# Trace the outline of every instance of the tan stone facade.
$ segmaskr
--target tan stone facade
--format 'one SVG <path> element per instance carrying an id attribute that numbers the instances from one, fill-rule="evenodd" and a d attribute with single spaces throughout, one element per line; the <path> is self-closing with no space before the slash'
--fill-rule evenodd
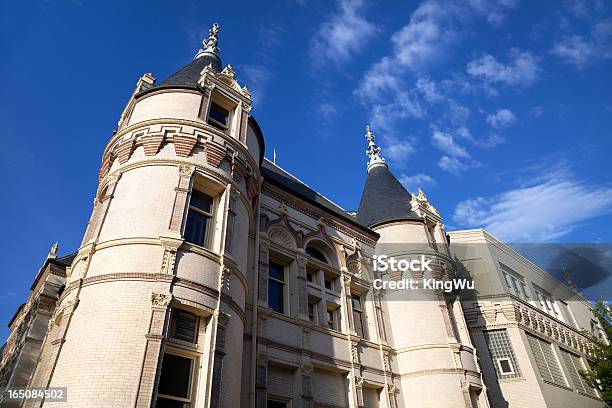
<path id="1" fill-rule="evenodd" d="M 250 114 L 251 92 L 238 84 L 231 66 L 216 70 L 216 34 L 215 30 L 197 58 L 212 58 L 212 62 L 197 71 L 197 83 L 187 86 L 169 83 L 156 86 L 153 77 L 146 73 L 139 81 L 102 156 L 97 195 L 81 246 L 71 259 L 48 259 L 34 284 L 29 302 L 17 312 L 2 359 L 0 387 L 67 387 L 67 402 L 34 401 L 0 402 L 1 406 L 56 407 L 356 407 L 506 407 L 498 396 L 518 407 L 545 406 L 556 397 L 534 374 L 534 360 L 525 347 L 525 337 L 536 310 L 529 304 L 510 306 L 483 300 L 483 308 L 444 293 L 432 292 L 426 300 L 406 302 L 373 292 L 371 258 L 389 244 L 400 245 L 395 257 L 408 259 L 418 254 L 411 244 L 420 243 L 436 264 L 431 277 L 451 280 L 458 271 L 440 216 L 422 192 L 405 204 L 418 218 L 384 223 L 370 227 L 358 223 L 354 216 L 321 197 L 274 164 L 263 160 L 263 134 Z M 491 327 L 507 329 L 523 374 L 522 382 L 498 382 L 485 359 L 486 343 L 481 334 Z M 583 357 L 586 350 L 576 330 L 554 321 L 566 333 L 564 346 Z M 602 406 L 596 396 L 572 395 L 574 406 Z M 488 321 L 487 307 L 501 308 L 505 320 Z"/>

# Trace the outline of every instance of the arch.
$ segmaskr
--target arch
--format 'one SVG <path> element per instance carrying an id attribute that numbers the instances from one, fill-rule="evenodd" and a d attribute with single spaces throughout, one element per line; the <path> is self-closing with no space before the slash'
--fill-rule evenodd
<path id="1" fill-rule="evenodd" d="M 268 236 L 271 241 L 283 247 L 294 249 L 296 249 L 296 243 L 292 236 L 290 232 L 285 229 L 280 227 L 276 227 L 271 229 L 268 233 Z"/>
<path id="2" fill-rule="evenodd" d="M 338 261 L 337 254 L 334 248 L 330 246 L 327 242 L 317 238 L 312 238 L 305 242 L 304 249 L 305 247 L 305 252 L 313 258 L 330 265 L 334 267 L 338 267 Z M 309 254 L 309 251 L 316 254 L 317 252 L 324 257 L 325 261 L 319 259 L 319 256 L 314 256 Z"/>

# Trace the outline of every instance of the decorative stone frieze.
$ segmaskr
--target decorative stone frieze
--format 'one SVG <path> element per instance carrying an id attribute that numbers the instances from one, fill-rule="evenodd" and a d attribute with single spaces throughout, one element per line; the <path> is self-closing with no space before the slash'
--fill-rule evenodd
<path id="1" fill-rule="evenodd" d="M 159 307 L 163 308 L 168 307 L 172 300 L 172 294 L 168 293 L 152 293 L 151 296 L 151 302 L 153 307 Z"/>

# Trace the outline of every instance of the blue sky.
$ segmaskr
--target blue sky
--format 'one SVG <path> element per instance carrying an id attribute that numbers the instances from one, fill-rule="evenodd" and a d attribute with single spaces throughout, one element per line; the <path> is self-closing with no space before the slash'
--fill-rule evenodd
<path id="1" fill-rule="evenodd" d="M 0 300 L 0 321 L 3 325 L 26 296 L 30 283 L 53 242 L 59 241 L 61 254 L 77 249 L 92 207 L 101 153 L 138 78 L 147 71 L 162 80 L 192 59 L 213 20 L 221 23 L 220 44 L 223 62 L 233 64 L 239 79 L 255 93 L 254 114 L 263 129 L 269 156 L 276 147 L 279 164 L 350 211 L 357 207 L 366 174 L 364 126 L 370 123 L 394 173 L 412 192 L 420 185 L 443 216 L 448 229 L 484 227 L 503 240 L 518 242 L 611 242 L 612 232 L 611 138 L 612 106 L 612 2 L 599 1 L 440 0 L 408 1 L 275 1 L 267 7 L 253 1 L 227 7 L 225 2 L 97 2 L 75 1 L 4 1 L 0 6 L 1 76 L 3 80 L 0 115 L 3 130 L 0 163 L 3 191 L 0 212 L 4 229 L 0 238 L 4 254 Z M 0 328 L 0 338 L 6 337 L 6 328 Z"/>

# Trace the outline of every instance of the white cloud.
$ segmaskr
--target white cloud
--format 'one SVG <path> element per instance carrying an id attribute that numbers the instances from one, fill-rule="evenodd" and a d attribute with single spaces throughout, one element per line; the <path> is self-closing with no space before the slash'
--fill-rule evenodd
<path id="1" fill-rule="evenodd" d="M 506 139 L 502 136 L 496 133 L 492 133 L 487 137 L 483 139 L 476 139 L 474 140 L 474 144 L 481 147 L 490 148 L 494 147 L 498 145 L 506 143 Z"/>
<path id="2" fill-rule="evenodd" d="M 244 76 L 246 80 L 246 84 L 253 93 L 253 100 L 255 105 L 260 104 L 266 92 L 266 88 L 272 76 L 270 71 L 266 67 L 259 65 L 243 65 L 239 67 L 239 74 Z"/>
<path id="3" fill-rule="evenodd" d="M 469 158 L 470 156 L 466 149 L 458 144 L 450 133 L 443 132 L 438 130 L 434 130 L 432 136 L 432 141 L 435 146 L 439 149 L 446 155 L 461 158 Z"/>
<path id="4" fill-rule="evenodd" d="M 419 188 L 423 188 L 426 186 L 433 186 L 437 184 L 436 180 L 430 176 L 424 173 L 420 173 L 410 176 L 403 174 L 400 175 L 399 180 L 409 192 L 416 192 Z"/>
<path id="5" fill-rule="evenodd" d="M 517 7 L 520 1 L 516 0 L 499 0 L 495 1 L 487 0 L 468 0 L 469 5 L 480 14 L 485 16 L 488 22 L 494 25 L 498 25 L 503 22 L 509 9 L 513 9 Z"/>
<path id="6" fill-rule="evenodd" d="M 486 121 L 492 126 L 496 128 L 501 128 L 511 126 L 516 122 L 516 117 L 512 111 L 508 109 L 498 109 L 495 114 L 491 114 L 487 116 Z"/>
<path id="7" fill-rule="evenodd" d="M 492 83 L 498 83 L 513 86 L 527 86 L 533 83 L 537 79 L 539 69 L 536 57 L 529 53 L 515 48 L 510 50 L 509 57 L 509 62 L 505 64 L 497 61 L 494 57 L 488 54 L 474 60 L 467 64 L 467 73 L 473 77 Z"/>
<path id="8" fill-rule="evenodd" d="M 317 113 L 323 117 L 323 119 L 327 120 L 331 120 L 333 118 L 337 115 L 337 110 L 335 106 L 327 102 L 326 102 L 319 104 L 317 107 Z"/>
<path id="9" fill-rule="evenodd" d="M 550 241 L 566 235 L 584 222 L 612 211 L 612 188 L 590 186 L 583 182 L 575 179 L 565 171 L 556 171 L 549 175 L 537 177 L 534 184 L 513 189 L 489 198 L 477 197 L 463 201 L 456 206 L 453 217 L 455 223 L 468 227 L 483 227 L 501 240 L 515 242 L 531 242 Z"/>
<path id="10" fill-rule="evenodd" d="M 584 37 L 576 35 L 565 36 L 556 42 L 551 52 L 555 55 L 563 59 L 567 63 L 572 64 L 579 68 L 583 68 L 588 63 L 595 57 L 595 48 L 593 43 L 585 39 Z"/>
<path id="11" fill-rule="evenodd" d="M 411 142 L 409 141 L 397 141 L 392 139 L 390 143 L 386 144 L 383 149 L 383 156 L 393 161 L 399 162 L 403 161 L 413 154 L 415 150 Z"/>
<path id="12" fill-rule="evenodd" d="M 312 60 L 315 64 L 320 64 L 331 61 L 338 63 L 345 63 L 356 54 L 364 50 L 368 42 L 377 31 L 373 23 L 367 20 L 364 16 L 360 15 L 363 7 L 363 1 L 359 0 L 339 0 L 339 11 L 331 15 L 329 19 L 322 23 L 317 32 L 311 40 L 309 53 Z"/>
<path id="13" fill-rule="evenodd" d="M 462 162 L 455 157 L 442 156 L 438 162 L 438 166 L 443 170 L 451 173 L 456 174 L 468 169 L 470 167 L 467 163 Z"/>
<path id="14" fill-rule="evenodd" d="M 438 91 L 436 82 L 431 80 L 427 77 L 423 77 L 418 79 L 416 83 L 416 88 L 424 97 L 427 102 L 432 103 L 436 103 L 444 100 L 444 96 Z"/>
<path id="15" fill-rule="evenodd" d="M 590 36 L 574 35 L 565 35 L 558 39 L 553 46 L 551 53 L 562 59 L 563 62 L 573 65 L 579 69 L 583 68 L 598 60 L 612 58 L 612 17 L 593 25 Z"/>

